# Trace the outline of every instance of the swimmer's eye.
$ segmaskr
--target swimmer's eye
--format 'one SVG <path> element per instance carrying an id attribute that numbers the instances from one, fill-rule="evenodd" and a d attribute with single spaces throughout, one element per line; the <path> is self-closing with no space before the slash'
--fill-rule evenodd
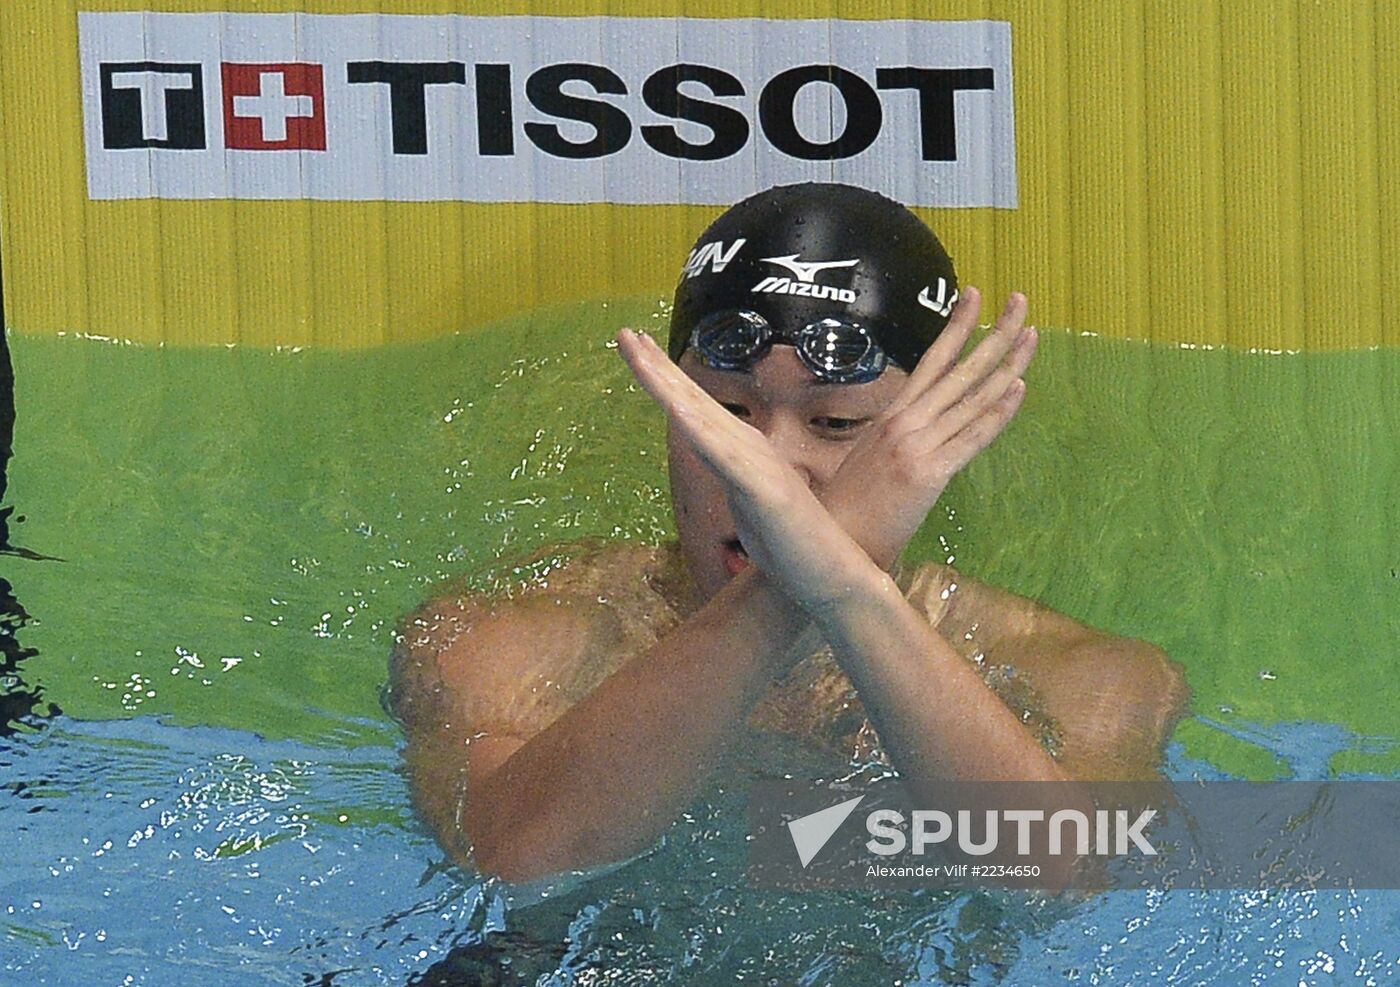
<path id="1" fill-rule="evenodd" d="M 828 416 L 822 416 L 813 419 L 813 424 L 826 431 L 839 433 L 853 431 L 865 422 L 865 419 L 844 418 Z"/>
<path id="2" fill-rule="evenodd" d="M 736 416 L 742 418 L 748 417 L 749 413 L 747 407 L 739 404 L 721 402 L 722 407 Z"/>

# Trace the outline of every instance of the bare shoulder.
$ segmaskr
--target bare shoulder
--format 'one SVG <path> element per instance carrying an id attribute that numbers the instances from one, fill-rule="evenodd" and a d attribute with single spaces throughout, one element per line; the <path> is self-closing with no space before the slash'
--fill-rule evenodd
<path id="1" fill-rule="evenodd" d="M 1063 742 L 1059 760 L 1077 778 L 1146 778 L 1155 776 L 1166 739 L 1189 708 L 1190 692 L 1182 666 L 1156 644 L 1100 630 L 1037 602 L 960 573 L 951 566 L 932 564 L 922 567 L 913 583 L 933 623 L 964 656 L 985 664 L 1009 667 L 1025 680 L 1046 712 L 1058 726 Z"/>
<path id="2" fill-rule="evenodd" d="M 390 691 L 392 710 L 411 735 L 433 730 L 452 718 L 471 725 L 473 731 L 528 737 L 544 727 L 610 673 L 649 624 L 663 618 L 667 605 L 648 579 L 664 569 L 664 554 L 659 549 L 634 543 L 584 544 L 563 552 L 539 553 L 521 565 L 534 576 L 501 592 L 447 592 L 429 600 L 403 619 L 391 660 Z"/>
<path id="3" fill-rule="evenodd" d="M 472 847 L 462 821 L 470 786 L 498 770 L 511 756 L 652 639 L 669 618 L 676 552 L 634 544 L 584 543 L 538 553 L 515 568 L 522 577 L 490 591 L 446 591 L 433 596 L 401 621 L 390 662 L 389 707 L 406 731 L 404 759 L 415 806 L 446 849 L 459 861 L 472 860 Z"/>

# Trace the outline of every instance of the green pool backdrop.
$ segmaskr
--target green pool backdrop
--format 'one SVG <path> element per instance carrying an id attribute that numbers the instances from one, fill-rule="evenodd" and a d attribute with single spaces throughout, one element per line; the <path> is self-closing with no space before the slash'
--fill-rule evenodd
<path id="1" fill-rule="evenodd" d="M 69 715 L 88 719 L 162 714 L 175 723 L 220 725 L 331 744 L 382 742 L 395 734 L 377 699 L 397 617 L 447 580 L 509 578 L 509 559 L 542 545 L 591 535 L 656 540 L 671 533 L 660 413 L 633 382 L 610 342 L 619 325 L 661 330 L 665 315 L 654 298 L 553 308 L 465 335 L 354 352 L 156 347 L 74 338 L 11 337 L 18 417 L 8 502 L 17 508 L 11 541 L 53 560 L 6 559 L 6 574 L 33 620 L 20 630 L 21 643 L 38 651 L 20 669 Z M 1235 729 L 1295 721 L 1338 724 L 1354 735 L 1333 769 L 1393 773 L 1400 767 L 1400 693 L 1393 670 L 1400 641 L 1400 573 L 1397 350 L 1279 354 L 1181 348 L 1044 329 L 1026 406 L 1011 430 L 953 484 L 909 554 L 954 559 L 968 573 L 1032 597 L 1097 626 L 1155 641 L 1187 666 L 1196 714 L 1177 732 L 1188 753 L 1252 778 L 1282 775 L 1285 763 Z"/>

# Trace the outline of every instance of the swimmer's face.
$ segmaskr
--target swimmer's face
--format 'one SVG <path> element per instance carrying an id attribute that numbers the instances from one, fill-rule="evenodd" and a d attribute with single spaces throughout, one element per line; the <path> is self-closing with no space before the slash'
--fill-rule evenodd
<path id="1" fill-rule="evenodd" d="M 892 365 L 877 380 L 862 384 L 832 384 L 823 382 L 804 366 L 791 345 L 775 345 L 747 371 L 721 371 L 706 366 L 689 350 L 682 355 L 678 365 L 719 403 L 764 434 L 777 451 L 820 496 L 855 443 L 901 390 L 908 373 Z M 724 486 L 672 428 L 668 432 L 669 468 L 673 503 L 680 542 L 693 577 L 703 599 L 708 599 L 747 564 L 737 542 L 737 527 L 729 511 Z"/>

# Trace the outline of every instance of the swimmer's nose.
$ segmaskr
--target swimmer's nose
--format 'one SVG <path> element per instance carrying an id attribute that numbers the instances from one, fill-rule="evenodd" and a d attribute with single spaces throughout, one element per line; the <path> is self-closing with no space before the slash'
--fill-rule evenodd
<path id="1" fill-rule="evenodd" d="M 797 429 L 774 423 L 764 430 L 770 442 L 787 463 L 797 471 L 809 488 L 817 490 L 820 471 L 815 459 L 816 451 L 808 436 Z"/>

